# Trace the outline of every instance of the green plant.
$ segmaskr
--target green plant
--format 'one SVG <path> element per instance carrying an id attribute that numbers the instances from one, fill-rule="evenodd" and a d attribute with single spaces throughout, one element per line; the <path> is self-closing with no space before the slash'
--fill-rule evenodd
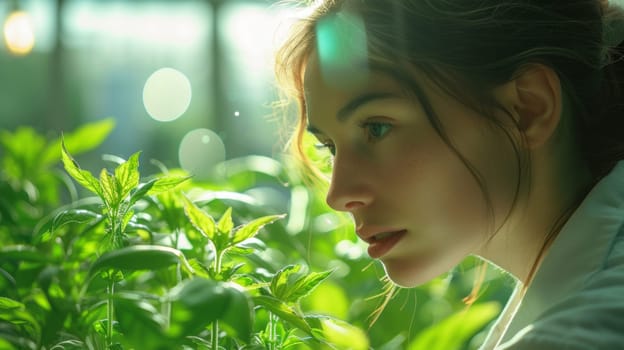
<path id="1" fill-rule="evenodd" d="M 182 170 L 160 167 L 147 177 L 139 164 L 140 152 L 126 158 L 106 156 L 107 166 L 96 175 L 80 167 L 72 155 L 94 149 L 114 127 L 111 119 L 84 126 L 50 142 L 29 128 L 0 132 L 2 163 L 0 180 L 0 349 L 373 349 L 422 348 L 434 343 L 436 338 L 453 334 L 454 346 L 468 350 L 468 342 L 494 315 L 495 306 L 474 305 L 461 322 L 454 321 L 464 313 L 461 298 L 469 292 L 476 263 L 468 260 L 461 273 L 448 275 L 420 288 L 397 291 L 373 326 L 368 322 L 383 298 L 374 298 L 385 286 L 382 270 L 365 256 L 364 249 L 355 239 L 349 219 L 331 211 L 324 202 L 322 191 L 306 185 L 288 159 L 281 162 L 266 157 L 250 156 L 229 160 L 220 165 L 223 179 L 197 182 Z M 483 288 L 483 301 L 505 299 L 505 285 L 494 272 L 488 274 L 490 288 Z M 315 157 L 325 164 L 323 154 Z"/>
<path id="2" fill-rule="evenodd" d="M 302 264 L 291 265 L 274 272 L 259 273 L 245 256 L 261 253 L 263 243 L 255 238 L 263 227 L 285 217 L 281 215 L 262 216 L 235 226 L 232 208 L 228 207 L 217 221 L 176 187 L 189 180 L 189 176 L 173 173 L 154 176 L 142 182 L 139 170 L 139 152 L 119 162 L 112 171 L 103 168 L 97 179 L 91 172 L 81 168 L 62 143 L 61 158 L 67 174 L 94 196 L 77 199 L 40 225 L 28 244 L 5 246 L 0 253 L 4 274 L 10 282 L 22 281 L 20 274 L 30 270 L 32 277 L 27 285 L 0 299 L 0 319 L 5 327 L 0 329 L 7 347 L 119 349 L 123 348 L 166 349 L 181 347 L 221 349 L 263 348 L 278 349 L 325 344 L 331 347 L 332 334 L 328 325 L 337 324 L 351 337 L 367 338 L 351 326 L 328 317 L 303 314 L 298 302 L 329 276 L 330 272 L 305 272 Z M 57 251 L 50 257 L 40 255 L 44 248 Z"/>

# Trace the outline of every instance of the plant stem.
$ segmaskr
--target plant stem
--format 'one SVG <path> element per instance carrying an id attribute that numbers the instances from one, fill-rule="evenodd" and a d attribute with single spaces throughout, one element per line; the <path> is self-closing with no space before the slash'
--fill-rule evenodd
<path id="1" fill-rule="evenodd" d="M 277 349 L 277 318 L 271 311 L 269 314 L 269 350 L 273 350 Z"/>
<path id="2" fill-rule="evenodd" d="M 162 312 L 163 312 L 165 320 L 165 329 L 169 329 L 171 319 L 171 315 L 172 305 L 171 301 L 168 297 L 163 304 L 162 306 L 163 308 Z"/>
<path id="3" fill-rule="evenodd" d="M 107 294 L 108 298 L 107 299 L 107 342 L 109 347 L 112 347 L 113 329 L 113 306 L 114 284 L 114 279 L 110 276 L 109 283 L 107 290 Z"/>
<path id="4" fill-rule="evenodd" d="M 220 274 L 222 266 L 221 267 L 222 263 L 223 252 L 221 252 L 217 251 L 215 255 L 214 269 L 215 269 L 216 274 Z"/>
<path id="5" fill-rule="evenodd" d="M 218 350 L 219 346 L 219 339 L 218 341 L 219 333 L 219 327 L 218 320 L 214 320 L 213 324 L 212 325 L 212 350 Z M 214 268 L 217 275 L 220 274 L 221 270 L 221 264 L 223 253 L 222 251 L 216 251 L 215 254 Z"/>
<path id="6" fill-rule="evenodd" d="M 218 337 L 219 335 L 219 331 L 218 320 L 215 320 L 212 325 L 212 350 L 218 350 L 219 346 L 219 341 Z"/>

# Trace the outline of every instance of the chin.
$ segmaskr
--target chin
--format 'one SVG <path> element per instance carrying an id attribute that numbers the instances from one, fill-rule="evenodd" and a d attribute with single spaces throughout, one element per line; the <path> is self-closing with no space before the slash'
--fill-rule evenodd
<path id="1" fill-rule="evenodd" d="M 419 266 L 403 261 L 395 261 L 389 260 L 387 261 L 383 261 L 383 265 L 387 276 L 393 283 L 401 287 L 406 288 L 418 287 L 425 284 L 448 271 L 449 270 L 435 269 L 431 268 L 431 266 Z"/>

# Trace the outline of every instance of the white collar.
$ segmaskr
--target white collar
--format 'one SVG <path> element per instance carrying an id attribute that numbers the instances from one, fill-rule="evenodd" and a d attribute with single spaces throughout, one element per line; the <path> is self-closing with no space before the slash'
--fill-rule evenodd
<path id="1" fill-rule="evenodd" d="M 547 309 L 571 293 L 581 288 L 589 276 L 600 269 L 617 232 L 624 222 L 624 161 L 619 161 L 611 172 L 597 183 L 566 223 L 549 249 L 510 324 L 502 338 L 503 342 L 507 341 L 522 329 L 532 323 Z"/>

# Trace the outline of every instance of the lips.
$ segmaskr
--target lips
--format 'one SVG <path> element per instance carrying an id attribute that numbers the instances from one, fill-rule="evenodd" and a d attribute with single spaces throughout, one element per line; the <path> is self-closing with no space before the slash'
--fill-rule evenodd
<path id="1" fill-rule="evenodd" d="M 366 227 L 362 226 L 357 229 L 357 233 L 360 238 L 369 244 L 368 253 L 370 257 L 375 259 L 383 256 L 389 251 L 404 237 L 407 232 L 405 229 L 388 228 L 380 227 Z"/>

